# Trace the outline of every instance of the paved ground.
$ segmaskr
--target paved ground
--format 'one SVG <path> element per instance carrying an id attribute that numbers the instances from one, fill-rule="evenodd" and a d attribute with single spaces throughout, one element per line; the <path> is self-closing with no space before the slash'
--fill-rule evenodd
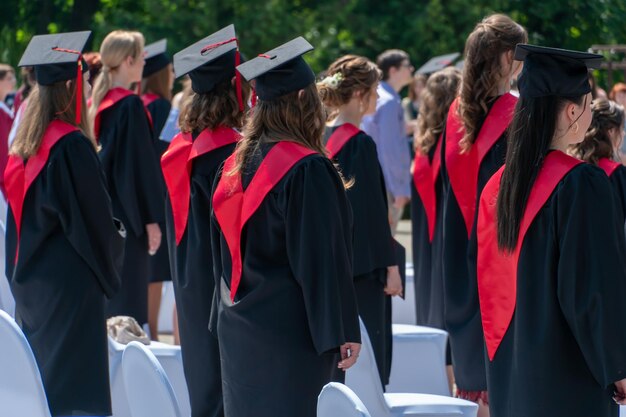
<path id="1" fill-rule="evenodd" d="M 395 237 L 406 249 L 406 258 L 407 262 L 412 262 L 411 233 L 411 220 L 402 220 L 399 224 Z"/>

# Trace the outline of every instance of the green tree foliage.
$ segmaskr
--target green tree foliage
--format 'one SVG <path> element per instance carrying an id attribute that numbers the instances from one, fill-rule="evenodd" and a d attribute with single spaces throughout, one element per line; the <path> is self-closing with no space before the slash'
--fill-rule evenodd
<path id="1" fill-rule="evenodd" d="M 236 25 L 243 53 L 250 58 L 298 35 L 304 35 L 316 48 L 307 58 L 316 71 L 320 71 L 337 57 L 346 53 L 355 53 L 374 58 L 383 49 L 400 48 L 408 51 L 416 67 L 434 55 L 463 50 L 466 36 L 481 17 L 497 11 L 506 13 L 527 28 L 532 42 L 545 45 L 584 50 L 593 44 L 626 43 L 626 1 L 621 0 L 376 0 L 186 0 L 3 0 L 0 22 L 0 60 L 15 65 L 30 38 L 33 34 L 86 29 L 95 31 L 90 49 L 96 49 L 108 32 L 117 28 L 137 29 L 143 32 L 148 42 L 168 37 L 170 51 L 174 52 L 204 36 L 232 22 Z"/>

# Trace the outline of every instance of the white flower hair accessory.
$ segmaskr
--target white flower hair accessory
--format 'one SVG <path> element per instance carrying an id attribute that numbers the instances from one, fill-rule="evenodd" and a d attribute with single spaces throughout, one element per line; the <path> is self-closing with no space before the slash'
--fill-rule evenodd
<path id="1" fill-rule="evenodd" d="M 343 74 L 340 72 L 338 72 L 330 76 L 325 77 L 322 81 L 322 83 L 332 89 L 337 89 L 339 85 L 343 80 Z"/>

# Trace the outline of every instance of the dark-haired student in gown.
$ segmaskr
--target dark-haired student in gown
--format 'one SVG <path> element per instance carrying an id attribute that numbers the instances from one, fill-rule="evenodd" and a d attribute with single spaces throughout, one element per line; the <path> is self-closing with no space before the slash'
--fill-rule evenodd
<path id="1" fill-rule="evenodd" d="M 571 151 L 574 156 L 587 162 L 599 166 L 607 174 L 616 193 L 617 200 L 626 222 L 626 168 L 619 161 L 619 150 L 622 144 L 625 118 L 624 107 L 613 101 L 602 99 L 596 99 L 591 103 L 592 119 L 591 124 L 582 142 L 574 145 Z"/>
<path id="2" fill-rule="evenodd" d="M 323 386 L 332 380 L 335 368 L 345 370 L 354 364 L 360 351 L 360 335 L 352 265 L 352 215 L 343 180 L 326 154 L 322 141 L 325 124 L 325 115 L 316 89 L 314 73 L 301 56 L 314 48 L 303 38 L 298 38 L 237 67 L 247 81 L 254 80 L 258 99 L 243 130 L 241 139 L 234 154 L 226 160 L 213 194 L 212 244 L 216 285 L 211 328 L 218 336 L 221 359 L 225 416 L 237 417 L 315 416 L 318 396 Z"/>
<path id="3" fill-rule="evenodd" d="M 16 319 L 32 348 L 52 416 L 110 416 L 111 410 L 105 306 L 105 299 L 113 296 L 119 289 L 124 243 L 124 229 L 113 217 L 111 203 L 85 111 L 85 96 L 89 90 L 87 66 L 82 59 L 81 52 L 90 35 L 89 31 L 33 36 L 20 62 L 20 66 L 33 65 L 37 82 L 29 96 L 29 102 L 13 143 L 5 175 L 9 207 L 6 241 L 6 272 L 16 304 Z"/>
<path id="4" fill-rule="evenodd" d="M 178 78 L 189 74 L 192 91 L 188 100 L 183 103 L 180 119 L 181 133 L 175 136 L 161 161 L 168 192 L 166 209 L 167 235 L 178 316 L 181 346 L 185 376 L 190 398 L 192 417 L 219 417 L 224 415 L 218 341 L 208 330 L 215 285 L 210 234 L 212 188 L 219 169 L 227 157 L 231 155 L 240 137 L 238 130 L 243 126 L 250 88 L 235 74 L 238 57 L 237 41 L 234 26 L 230 25 L 177 53 L 174 57 L 174 67 Z"/>
<path id="5" fill-rule="evenodd" d="M 124 263 L 122 274 L 122 287 L 118 293 L 107 305 L 107 316 L 133 316 L 141 326 L 147 322 L 148 308 L 147 303 L 149 264 L 149 256 L 155 254 L 161 244 L 161 231 L 159 225 L 164 219 L 164 195 L 159 164 L 153 144 L 152 126 L 148 112 L 139 96 L 129 89 L 132 84 L 141 81 L 144 64 L 144 37 L 140 32 L 114 31 L 106 36 L 100 48 L 102 70 L 94 85 L 90 112 L 95 137 L 101 148 L 99 154 L 103 167 L 112 201 L 114 215 L 122 220 L 127 229 Z"/>
<path id="6" fill-rule="evenodd" d="M 477 227 L 478 285 L 483 326 L 488 356 L 488 379 L 492 417 L 546 417 L 561 416 L 584 417 L 618 417 L 619 409 L 616 403 L 626 404 L 626 333 L 621 330 L 626 318 L 626 271 L 624 223 L 618 200 L 608 177 L 602 169 L 567 155 L 569 146 L 582 141 L 591 122 L 591 90 L 587 75 L 588 67 L 600 67 L 601 55 L 519 44 L 514 58 L 525 61 L 519 81 L 520 98 L 511 127 L 505 165 L 488 182 L 481 197 Z"/>
<path id="7" fill-rule="evenodd" d="M 442 222 L 443 210 L 443 198 L 442 181 L 440 173 L 442 137 L 449 108 L 453 100 L 457 97 L 461 79 L 461 73 L 458 69 L 450 67 L 436 72 L 429 77 L 421 94 L 421 109 L 418 116 L 414 142 L 415 151 L 411 204 L 412 236 L 412 247 L 414 274 L 416 321 L 418 325 L 427 326 L 445 330 L 444 311 L 444 299 L 442 251 L 442 244 L 444 226 Z M 446 359 L 449 380 L 451 385 L 453 380 L 450 351 L 448 344 Z"/>
<path id="8" fill-rule="evenodd" d="M 317 84 L 322 102 L 331 113 L 325 132 L 326 149 L 330 158 L 336 161 L 344 178 L 351 182 L 347 192 L 354 218 L 354 232 L 353 247 L 354 253 L 353 274 L 359 312 L 371 340 L 383 388 L 389 383 L 392 351 L 391 316 L 391 296 L 400 296 L 403 290 L 396 252 L 388 217 L 387 194 L 374 140 L 358 128 L 364 115 L 374 113 L 376 109 L 377 89 L 381 73 L 374 63 L 363 57 L 352 55 L 347 55 L 333 62 L 326 72 L 326 78 Z"/>

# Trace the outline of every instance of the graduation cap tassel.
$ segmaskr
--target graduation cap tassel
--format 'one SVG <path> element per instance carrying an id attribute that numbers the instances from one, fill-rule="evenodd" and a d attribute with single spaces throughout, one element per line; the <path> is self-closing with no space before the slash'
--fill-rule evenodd
<path id="1" fill-rule="evenodd" d="M 75 91 L 75 98 L 76 102 L 75 109 L 75 121 L 76 125 L 80 125 L 82 119 L 81 115 L 82 111 L 83 81 L 82 53 L 80 51 L 56 47 L 55 46 L 52 50 L 60 52 L 70 53 L 78 55 L 77 66 L 76 86 Z M 65 113 L 71 104 L 71 100 L 67 108 L 57 114 Z"/>

